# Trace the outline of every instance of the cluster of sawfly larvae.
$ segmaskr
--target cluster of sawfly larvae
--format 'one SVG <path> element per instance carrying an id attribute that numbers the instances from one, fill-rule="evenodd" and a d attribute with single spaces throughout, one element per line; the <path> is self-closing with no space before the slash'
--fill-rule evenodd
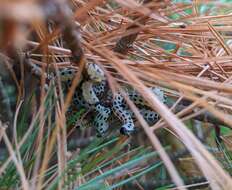
<path id="1" fill-rule="evenodd" d="M 86 64 L 87 77 L 82 77 L 81 81 L 75 91 L 73 99 L 70 108 L 74 107 L 78 109 L 84 108 L 90 110 L 94 113 L 94 125 L 98 136 L 104 136 L 107 132 L 110 126 L 109 119 L 112 115 L 117 117 L 121 124 L 120 133 L 124 135 L 129 135 L 135 131 L 135 117 L 133 113 L 129 108 L 125 100 L 120 92 L 117 92 L 113 95 L 111 90 L 108 88 L 107 81 L 105 75 L 103 71 L 97 64 L 93 63 Z M 124 89 L 131 101 L 139 108 L 140 112 L 144 118 L 149 124 L 153 124 L 159 119 L 159 115 L 155 112 L 150 109 L 144 99 L 133 89 L 128 87 Z M 60 76 L 63 87 L 65 92 L 67 92 L 71 85 L 76 72 L 76 69 L 66 68 L 61 70 L 60 71 Z M 164 95 L 163 91 L 156 87 L 150 88 L 155 95 L 159 98 L 159 100 L 165 103 L 166 99 Z"/>

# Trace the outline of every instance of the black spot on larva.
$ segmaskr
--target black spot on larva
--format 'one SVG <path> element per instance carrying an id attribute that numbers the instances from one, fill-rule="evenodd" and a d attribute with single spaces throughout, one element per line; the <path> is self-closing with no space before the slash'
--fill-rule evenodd
<path id="1" fill-rule="evenodd" d="M 119 109 L 119 107 L 118 106 L 114 106 L 115 109 Z"/>
<path id="2" fill-rule="evenodd" d="M 121 102 L 122 100 L 122 99 L 119 95 L 117 98 L 117 101 Z"/>
<path id="3" fill-rule="evenodd" d="M 100 114 L 97 118 L 100 120 L 101 120 L 103 116 L 101 115 Z"/>
<path id="4" fill-rule="evenodd" d="M 124 108 L 127 106 L 124 104 L 122 104 L 121 107 Z"/>
<path id="5" fill-rule="evenodd" d="M 71 76 L 72 72 L 70 69 L 68 72 Z"/>
<path id="6" fill-rule="evenodd" d="M 143 100 L 141 99 L 137 100 L 141 103 L 143 103 Z"/>

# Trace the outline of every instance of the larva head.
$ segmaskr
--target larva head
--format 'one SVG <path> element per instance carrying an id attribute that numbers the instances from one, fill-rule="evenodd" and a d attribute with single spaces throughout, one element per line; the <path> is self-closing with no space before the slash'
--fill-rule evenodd
<path id="1" fill-rule="evenodd" d="M 128 136 L 135 131 L 135 128 L 133 123 L 127 123 L 123 125 L 120 129 L 120 133 L 123 135 L 128 135 Z"/>
<path id="2" fill-rule="evenodd" d="M 92 80 L 96 82 L 101 82 L 105 80 L 105 78 L 106 80 L 105 75 L 102 69 L 96 64 L 92 63 L 88 63 L 86 66 L 86 68 L 88 75 L 90 78 Z"/>

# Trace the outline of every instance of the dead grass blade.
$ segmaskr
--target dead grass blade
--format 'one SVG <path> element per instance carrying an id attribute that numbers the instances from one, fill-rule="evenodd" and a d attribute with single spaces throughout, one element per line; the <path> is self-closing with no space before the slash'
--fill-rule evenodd
<path id="1" fill-rule="evenodd" d="M 232 188 L 232 184 L 230 176 L 225 172 L 214 158 L 202 145 L 199 141 L 184 125 L 166 106 L 161 103 L 147 87 L 145 87 L 143 83 L 134 75 L 130 72 L 128 68 L 108 50 L 102 48 L 101 52 L 98 50 L 92 50 L 109 60 L 113 66 L 117 69 L 119 73 L 123 73 L 124 78 L 128 80 L 138 92 L 140 92 L 144 99 L 145 99 L 149 102 L 153 109 L 157 111 L 168 124 L 176 133 L 194 157 L 199 167 L 205 175 L 205 176 L 210 182 L 212 188 L 215 189 L 219 188 L 225 189 Z M 152 141 L 157 138 L 153 135 L 150 130 L 146 132 L 149 134 L 150 139 L 154 144 L 158 142 Z M 175 183 L 180 186 L 179 182 L 175 178 Z M 174 177 L 171 173 L 169 174 Z M 144 129 L 145 131 L 148 129 Z"/>

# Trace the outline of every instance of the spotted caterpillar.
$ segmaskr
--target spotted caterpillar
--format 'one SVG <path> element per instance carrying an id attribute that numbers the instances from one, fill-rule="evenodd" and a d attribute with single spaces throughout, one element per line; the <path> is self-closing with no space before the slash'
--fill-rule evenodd
<path id="1" fill-rule="evenodd" d="M 88 63 L 86 67 L 88 77 L 86 79 L 82 79 L 74 94 L 73 100 L 71 106 L 79 108 L 86 108 L 91 110 L 95 112 L 94 121 L 94 125 L 96 129 L 98 136 L 104 136 L 109 128 L 109 118 L 113 115 L 117 117 L 122 123 L 120 130 L 120 134 L 129 135 L 135 130 L 134 120 L 135 118 L 133 112 L 129 108 L 126 103 L 122 95 L 118 91 L 114 96 L 112 93 L 107 87 L 107 82 L 103 71 L 98 65 L 93 63 Z M 149 108 L 143 98 L 133 89 L 126 88 L 125 90 L 128 96 L 139 108 L 141 113 L 144 118 L 149 124 L 153 124 L 157 121 L 159 117 L 157 113 L 149 109 Z M 66 92 L 71 85 L 71 83 L 76 71 L 72 69 L 67 68 L 60 71 L 60 76 L 61 80 Z M 163 92 L 158 88 L 152 87 L 151 89 L 156 96 L 163 102 L 165 102 L 165 97 Z"/>

